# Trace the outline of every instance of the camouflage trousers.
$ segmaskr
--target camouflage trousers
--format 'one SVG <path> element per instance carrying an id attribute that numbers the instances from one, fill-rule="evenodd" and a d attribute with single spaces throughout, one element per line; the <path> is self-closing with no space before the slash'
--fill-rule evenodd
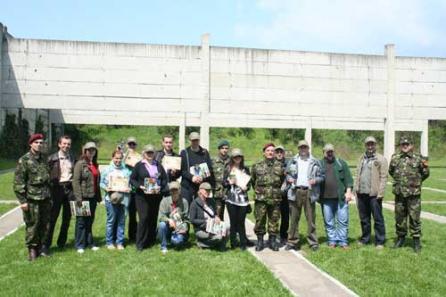
<path id="1" fill-rule="evenodd" d="M 216 196 L 215 200 L 216 204 L 216 213 L 220 219 L 220 220 L 224 221 L 225 202 L 226 201 L 222 198 L 218 197 L 218 199 Z"/>
<path id="2" fill-rule="evenodd" d="M 264 235 L 266 232 L 266 224 L 268 218 L 268 234 L 276 237 L 279 233 L 280 215 L 281 215 L 280 208 L 280 201 L 277 202 L 267 203 L 263 201 L 255 201 L 254 212 L 255 220 L 255 224 L 254 231 L 256 235 Z"/>
<path id="3" fill-rule="evenodd" d="M 395 213 L 396 229 L 396 233 L 398 237 L 402 237 L 406 236 L 407 232 L 407 217 L 409 217 L 409 221 L 410 235 L 413 237 L 421 237 L 421 222 L 420 218 L 421 206 L 421 199 L 420 195 L 405 197 L 398 195 L 395 198 Z"/>
<path id="4" fill-rule="evenodd" d="M 50 224 L 51 210 L 51 199 L 47 199 L 43 200 L 27 200 L 28 207 L 28 211 L 23 211 L 23 217 L 25 224 L 25 242 L 27 247 L 38 247 L 47 242 Z"/>

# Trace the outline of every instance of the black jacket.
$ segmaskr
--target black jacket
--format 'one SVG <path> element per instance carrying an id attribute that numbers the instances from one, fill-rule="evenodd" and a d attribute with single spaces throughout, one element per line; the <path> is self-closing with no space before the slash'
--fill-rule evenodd
<path id="1" fill-rule="evenodd" d="M 48 162 L 50 173 L 50 180 L 51 186 L 57 185 L 59 183 L 61 172 L 60 173 L 59 151 L 57 151 L 49 156 L 48 158 Z M 72 164 L 72 171 L 74 171 L 74 167 L 77 160 L 71 152 L 69 152 L 69 157 Z"/>
<path id="2" fill-rule="evenodd" d="M 150 177 L 148 172 L 144 165 L 141 161 L 136 163 L 134 168 L 130 177 L 130 183 L 136 190 L 136 196 L 142 197 L 150 195 L 144 193 L 144 191 L 139 187 L 144 185 L 144 179 Z M 169 196 L 168 182 L 166 173 L 163 167 L 159 163 L 155 161 L 157 166 L 158 171 L 160 174 L 160 194 L 163 196 Z"/>
<path id="3" fill-rule="evenodd" d="M 197 152 L 191 151 L 191 146 L 181 151 L 180 155 L 181 157 L 181 178 L 182 176 L 181 185 L 182 187 L 191 188 L 197 192 L 199 185 L 192 182 L 192 178 L 193 176 L 190 172 L 190 167 L 202 163 L 207 163 L 210 172 L 210 176 L 202 181 L 205 182 L 209 182 L 213 188 L 215 183 L 212 166 L 212 162 L 208 151 L 200 146 L 199 151 Z"/>
<path id="4" fill-rule="evenodd" d="M 202 200 L 198 197 L 199 198 L 194 199 L 192 203 L 191 204 L 189 218 L 190 216 L 190 222 L 193 224 L 195 232 L 202 231 L 206 231 L 207 220 L 205 217 L 204 212 L 205 212 L 204 208 L 204 204 Z M 208 197 L 207 202 L 208 206 L 213 210 L 214 214 L 212 216 L 209 212 L 208 215 L 214 218 L 216 214 L 216 209 L 215 200 Z"/>

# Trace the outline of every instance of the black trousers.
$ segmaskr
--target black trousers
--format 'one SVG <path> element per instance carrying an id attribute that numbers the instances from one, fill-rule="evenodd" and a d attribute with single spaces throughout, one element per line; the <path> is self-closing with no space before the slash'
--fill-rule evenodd
<path id="1" fill-rule="evenodd" d="M 230 236 L 231 244 L 235 243 L 237 233 L 239 234 L 240 242 L 240 246 L 246 247 L 247 242 L 247 238 L 245 228 L 245 222 L 247 211 L 247 206 L 240 206 L 234 205 L 230 203 L 227 203 L 227 208 L 229 216 L 230 222 Z"/>
<path id="2" fill-rule="evenodd" d="M 181 185 L 181 196 L 187 200 L 188 201 L 189 209 L 190 211 L 190 206 L 193 200 L 197 197 L 198 187 L 198 185 L 196 190 L 193 186 L 186 185 L 182 184 L 184 185 Z"/>
<path id="3" fill-rule="evenodd" d="M 155 244 L 156 239 L 156 235 L 158 215 L 159 207 L 162 197 L 161 195 L 145 195 L 143 196 L 137 196 L 135 199 L 136 205 L 136 209 L 138 214 L 139 222 L 138 220 L 136 239 L 136 246 L 138 250 L 143 249 Z"/>
<path id="4" fill-rule="evenodd" d="M 362 234 L 360 241 L 366 244 L 370 242 L 371 238 L 371 216 L 373 215 L 374 222 L 375 240 L 375 245 L 383 245 L 385 241 L 385 224 L 383 215 L 382 210 L 382 199 L 379 199 L 375 196 L 370 196 L 367 194 L 358 194 L 357 205 L 361 224 Z"/>
<path id="5" fill-rule="evenodd" d="M 136 212 L 137 214 L 136 208 L 135 197 L 135 193 L 131 193 L 129 198 L 128 213 L 128 237 L 129 241 L 135 241 L 136 239 L 137 227 L 137 223 Z"/>
<path id="6" fill-rule="evenodd" d="M 76 216 L 75 235 L 75 245 L 76 249 L 84 249 L 89 246 L 94 246 L 94 242 L 93 238 L 92 227 L 95 217 L 95 212 L 97 204 L 96 197 L 91 199 L 84 199 L 84 201 L 90 201 L 90 206 L 91 216 Z"/>
<path id="7" fill-rule="evenodd" d="M 282 195 L 282 200 L 280 204 L 281 218 L 280 231 L 280 235 L 281 239 L 287 240 L 288 236 L 289 220 L 289 216 L 290 210 L 287 195 L 285 194 L 286 195 Z"/>
<path id="8" fill-rule="evenodd" d="M 70 183 L 63 185 L 56 185 L 51 188 L 51 192 L 52 206 L 50 216 L 50 223 L 48 235 L 47 240 L 45 244 L 49 248 L 51 247 L 55 226 L 57 221 L 62 207 L 62 220 L 58 237 L 57 242 L 57 247 L 64 247 L 67 241 L 67 237 L 68 231 L 70 224 L 71 214 L 69 202 L 73 199 L 73 192 L 72 187 Z"/>

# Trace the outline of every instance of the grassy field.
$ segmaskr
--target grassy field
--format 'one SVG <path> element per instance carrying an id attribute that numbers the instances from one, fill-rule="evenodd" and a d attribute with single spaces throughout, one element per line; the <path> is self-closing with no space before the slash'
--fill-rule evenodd
<path id="1" fill-rule="evenodd" d="M 4 214 L 10 210 L 18 206 L 18 205 L 13 203 L 9 204 L 1 203 L 0 206 L 0 216 Z"/>
<path id="2" fill-rule="evenodd" d="M 429 178 L 424 181 L 423 186 L 428 187 L 436 188 L 439 189 L 446 190 L 446 172 L 445 168 L 431 168 L 430 170 L 430 174 Z"/>
<path id="3" fill-rule="evenodd" d="M 194 244 L 191 248 L 180 251 L 170 250 L 166 256 L 161 256 L 159 244 L 139 254 L 132 244 L 123 251 L 109 251 L 104 248 L 105 210 L 101 205 L 98 210 L 93 232 L 102 248 L 96 252 L 88 250 L 82 255 L 77 254 L 73 248 L 73 240 L 74 220 L 70 226 L 69 247 L 64 250 L 52 249 L 53 255 L 50 259 L 40 259 L 31 265 L 26 259 L 26 251 L 24 245 L 24 228 L 0 242 L 0 288 L 0 296 L 168 296 L 291 296 L 288 292 L 272 274 L 248 252 L 242 252 L 238 250 L 222 252 L 197 249 Z"/>
<path id="4" fill-rule="evenodd" d="M 3 200 L 14 200 L 16 199 L 15 195 L 13 191 L 13 178 L 14 174 L 15 173 L 11 172 L 10 173 L 0 174 L 0 199 Z"/>
<path id="5" fill-rule="evenodd" d="M 9 168 L 14 168 L 16 164 L 16 160 L 10 160 L 4 159 L 0 159 L 0 170 L 11 169 Z"/>
<path id="6" fill-rule="evenodd" d="M 424 211 L 439 215 L 444 216 L 446 216 L 446 204 L 432 204 L 422 203 L 422 211 Z"/>
<path id="7" fill-rule="evenodd" d="M 306 223 L 303 215 L 300 224 L 300 229 L 303 254 L 313 263 L 340 281 L 360 296 L 446 296 L 446 284 L 444 280 L 444 271 L 446 271 L 446 261 L 444 257 L 443 241 L 446 234 L 446 230 L 443 225 L 423 219 L 423 235 L 422 240 L 423 248 L 420 256 L 414 253 L 411 246 L 411 239 L 407 240 L 406 246 L 397 250 L 391 249 L 395 238 L 394 217 L 393 212 L 384 210 L 387 239 L 384 250 L 376 250 L 373 245 L 362 247 L 357 247 L 357 240 L 361 234 L 360 225 L 356 205 L 352 204 L 350 208 L 349 238 L 350 250 L 346 251 L 339 248 L 333 250 L 327 247 L 325 233 L 320 205 L 317 203 L 317 213 L 316 217 L 318 238 L 321 246 L 318 252 L 312 252 L 305 240 Z M 252 213 L 249 218 L 253 220 Z"/>

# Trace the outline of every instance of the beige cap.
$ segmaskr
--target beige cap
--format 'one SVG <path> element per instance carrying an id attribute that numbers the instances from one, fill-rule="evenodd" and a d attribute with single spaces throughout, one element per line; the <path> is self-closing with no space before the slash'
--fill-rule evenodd
<path id="1" fill-rule="evenodd" d="M 83 150 L 91 149 L 92 148 L 97 149 L 96 144 L 93 142 L 88 142 L 83 146 Z"/>
<path id="2" fill-rule="evenodd" d="M 237 148 L 233 148 L 235 149 L 232 149 L 231 154 L 232 157 L 240 156 L 243 157 L 243 153 L 241 149 Z"/>
<path id="3" fill-rule="evenodd" d="M 132 142 L 136 144 L 137 144 L 136 138 L 134 137 L 129 137 L 127 140 L 127 145 L 128 143 L 132 143 Z"/>
<path id="4" fill-rule="evenodd" d="M 298 143 L 297 147 L 299 148 L 303 146 L 305 146 L 309 147 L 309 145 L 307 141 L 305 140 L 300 140 Z"/>
<path id="5" fill-rule="evenodd" d="M 284 146 L 280 145 L 279 145 L 275 147 L 275 151 L 281 150 L 285 152 L 285 150 Z"/>
<path id="6" fill-rule="evenodd" d="M 197 132 L 191 132 L 189 135 L 189 140 L 199 140 L 200 138 L 200 134 Z"/>
<path id="7" fill-rule="evenodd" d="M 173 181 L 169 183 L 169 189 L 171 190 L 175 189 L 178 190 L 180 189 L 180 185 L 178 181 Z"/>
<path id="8" fill-rule="evenodd" d="M 325 145 L 323 149 L 324 152 L 333 151 L 334 151 L 334 146 L 332 144 L 329 143 L 325 144 Z"/>
<path id="9" fill-rule="evenodd" d="M 143 154 L 147 152 L 155 152 L 155 147 L 153 145 L 149 144 L 148 144 L 144 146 L 142 152 Z"/>
<path id="10" fill-rule="evenodd" d="M 199 189 L 212 190 L 212 189 L 211 185 L 207 182 L 203 182 L 205 183 L 200 184 Z"/>
<path id="11" fill-rule="evenodd" d="M 364 143 L 366 144 L 370 142 L 372 142 L 376 144 L 377 143 L 376 139 L 372 136 L 368 136 L 365 140 Z"/>

